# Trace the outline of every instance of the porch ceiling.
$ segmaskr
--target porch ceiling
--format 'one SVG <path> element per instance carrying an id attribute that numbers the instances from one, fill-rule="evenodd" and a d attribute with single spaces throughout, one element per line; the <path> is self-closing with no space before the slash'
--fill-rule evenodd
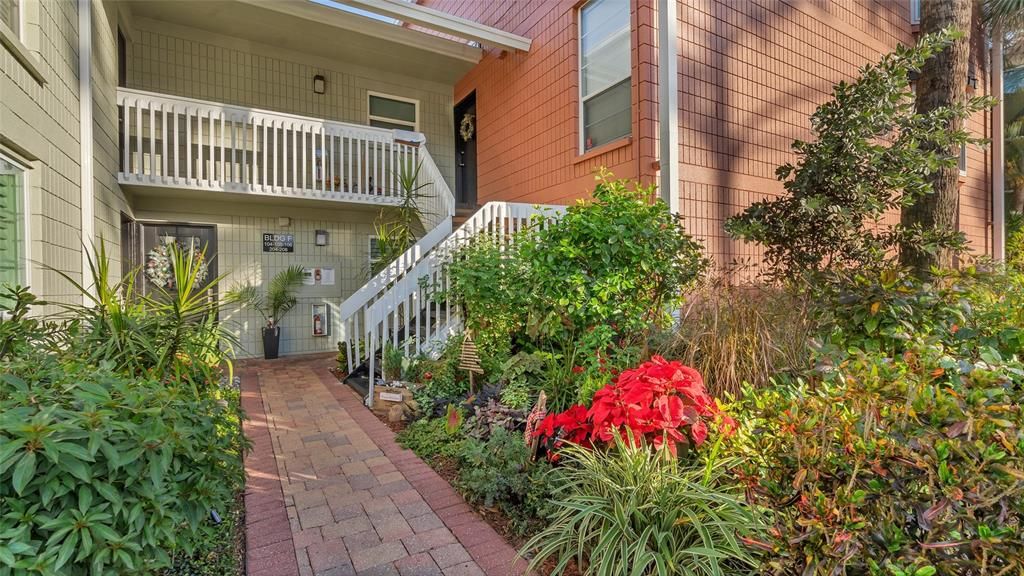
<path id="1" fill-rule="evenodd" d="M 145 18 L 222 34 L 295 52 L 305 53 L 369 68 L 436 82 L 452 84 L 464 75 L 482 57 L 480 48 L 434 35 L 368 18 L 304 0 L 207 0 L 200 2 L 183 2 L 179 0 L 123 0 L 129 6 L 133 18 Z"/>

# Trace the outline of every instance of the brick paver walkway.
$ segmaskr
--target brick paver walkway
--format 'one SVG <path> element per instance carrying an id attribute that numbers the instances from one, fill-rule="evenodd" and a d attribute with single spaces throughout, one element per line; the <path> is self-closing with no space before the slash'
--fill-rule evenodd
<path id="1" fill-rule="evenodd" d="M 253 451 L 246 459 L 247 576 L 441 575 L 448 576 L 518 576 L 524 573 L 524 563 L 501 537 L 474 513 L 452 487 L 416 456 L 395 443 L 393 433 L 362 406 L 360 398 L 326 371 L 332 360 L 320 356 L 241 363 L 243 407 L 250 418 L 245 431 L 253 443 Z"/>

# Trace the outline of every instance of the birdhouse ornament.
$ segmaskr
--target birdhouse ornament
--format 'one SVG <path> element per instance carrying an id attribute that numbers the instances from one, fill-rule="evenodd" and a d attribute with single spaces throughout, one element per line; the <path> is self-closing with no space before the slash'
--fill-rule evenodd
<path id="1" fill-rule="evenodd" d="M 481 367 L 479 355 L 476 346 L 471 337 L 471 333 L 467 331 L 464 336 L 462 343 L 459 365 L 459 369 L 467 370 L 469 374 L 469 383 L 470 393 L 474 393 L 474 374 L 483 374 L 483 370 Z"/>

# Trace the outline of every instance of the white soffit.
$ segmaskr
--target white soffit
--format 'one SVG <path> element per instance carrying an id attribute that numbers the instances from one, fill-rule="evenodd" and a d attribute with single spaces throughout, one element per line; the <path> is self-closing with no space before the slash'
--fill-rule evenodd
<path id="1" fill-rule="evenodd" d="M 484 45 L 513 50 L 528 51 L 531 45 L 530 39 L 437 10 L 402 0 L 335 0 L 338 2 L 354 8 L 393 18 L 403 22 L 415 24 L 442 33 L 479 42 Z"/>
<path id="2" fill-rule="evenodd" d="M 482 55 L 481 49 L 477 47 L 392 24 L 357 15 L 308 0 L 237 0 L 242 3 L 304 19 L 371 36 L 377 39 L 394 42 L 432 52 L 455 59 L 474 63 L 478 62 Z"/>

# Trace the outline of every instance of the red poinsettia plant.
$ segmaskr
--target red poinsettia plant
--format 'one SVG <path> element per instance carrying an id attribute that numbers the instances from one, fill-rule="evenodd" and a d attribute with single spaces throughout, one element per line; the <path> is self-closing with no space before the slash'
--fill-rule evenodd
<path id="1" fill-rule="evenodd" d="M 708 437 L 710 423 L 717 423 L 721 432 L 728 434 L 735 428 L 735 422 L 720 410 L 716 401 L 707 393 L 700 372 L 677 361 L 668 361 L 658 355 L 636 368 L 623 371 L 614 382 L 595 392 L 591 407 L 576 405 L 563 412 L 547 416 L 539 427 L 537 433 L 541 438 L 554 440 L 554 449 L 566 442 L 592 447 L 611 445 L 617 435 L 637 444 L 644 442 L 657 449 L 664 445 L 675 456 L 679 447 L 699 447 Z"/>

